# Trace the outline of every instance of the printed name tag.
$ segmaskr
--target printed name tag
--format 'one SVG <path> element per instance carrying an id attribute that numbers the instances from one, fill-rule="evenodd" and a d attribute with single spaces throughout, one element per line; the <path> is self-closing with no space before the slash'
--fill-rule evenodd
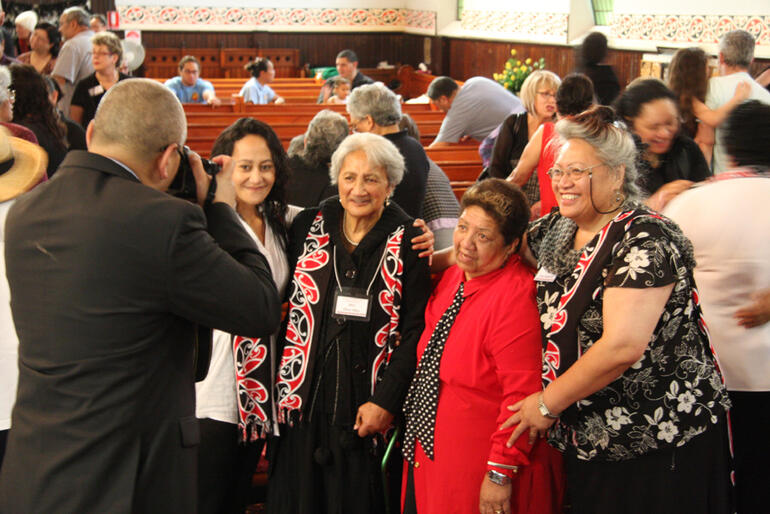
<path id="1" fill-rule="evenodd" d="M 546 282 L 552 282 L 556 279 L 556 275 L 550 272 L 545 268 L 541 267 L 538 271 L 534 278 L 536 282 L 537 281 Z"/>
<path id="2" fill-rule="evenodd" d="M 333 303 L 334 307 L 333 315 L 335 318 L 346 319 L 357 321 L 369 321 L 371 302 L 371 298 L 362 289 L 344 287 L 341 291 L 336 289 Z"/>
<path id="3" fill-rule="evenodd" d="M 97 96 L 105 92 L 105 91 L 101 84 L 97 85 L 98 86 L 93 87 L 88 90 L 90 96 Z"/>

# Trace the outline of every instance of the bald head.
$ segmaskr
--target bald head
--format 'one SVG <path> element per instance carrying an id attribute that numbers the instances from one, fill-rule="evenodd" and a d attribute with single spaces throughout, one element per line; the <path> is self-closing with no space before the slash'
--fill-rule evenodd
<path id="1" fill-rule="evenodd" d="M 153 160 L 168 144 L 182 144 L 186 138 L 186 121 L 182 106 L 172 91 L 156 81 L 136 78 L 122 81 L 111 87 L 101 100 L 95 116 L 92 137 L 92 144 L 102 146 L 119 146 L 135 155 L 137 159 L 148 161 Z"/>

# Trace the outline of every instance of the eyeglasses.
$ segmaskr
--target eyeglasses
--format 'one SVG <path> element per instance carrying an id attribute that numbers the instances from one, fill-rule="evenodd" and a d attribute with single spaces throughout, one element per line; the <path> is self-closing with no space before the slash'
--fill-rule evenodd
<path id="1" fill-rule="evenodd" d="M 555 93 L 547 91 L 540 91 L 542 92 L 537 92 L 537 94 L 541 95 L 546 98 L 555 99 L 556 96 Z"/>
<path id="2" fill-rule="evenodd" d="M 599 167 L 604 165 L 604 162 L 599 164 L 584 168 L 571 168 L 566 170 L 562 170 L 555 167 L 550 169 L 547 173 L 553 182 L 559 182 L 565 175 L 572 180 L 576 181 L 585 176 L 588 172 L 594 168 Z"/>

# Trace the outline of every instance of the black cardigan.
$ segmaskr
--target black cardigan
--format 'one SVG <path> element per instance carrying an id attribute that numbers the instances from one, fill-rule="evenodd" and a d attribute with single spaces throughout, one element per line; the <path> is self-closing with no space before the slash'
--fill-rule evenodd
<path id="1" fill-rule="evenodd" d="M 710 177 L 712 173 L 698 145 L 690 138 L 680 132 L 676 135 L 668 152 L 660 156 L 660 165 L 656 168 L 651 167 L 650 163 L 643 159 L 644 152 L 646 145 L 642 144 L 637 135 L 633 136 L 639 150 L 638 157 L 639 178 L 637 182 L 641 188 L 644 195 L 652 195 L 664 185 L 675 180 L 683 179 L 695 182 L 702 181 Z"/>
<path id="2" fill-rule="evenodd" d="M 424 312 L 431 290 L 430 275 L 427 259 L 417 257 L 417 251 L 411 249 L 411 238 L 423 232 L 412 226 L 412 219 L 392 201 L 385 209 L 380 219 L 350 255 L 342 242 L 341 221 L 344 212 L 337 196 L 325 200 L 321 205 L 326 230 L 336 251 L 339 279 L 342 287 L 354 287 L 366 289 L 373 275 L 379 272 L 380 256 L 384 242 L 399 225 L 406 225 L 401 247 L 401 257 L 403 262 L 401 314 L 398 330 L 402 340 L 393 353 L 388 366 L 373 395 L 370 394 L 370 382 L 371 364 L 368 360 L 368 349 L 378 328 L 367 322 L 347 321 L 340 323 L 331 316 L 331 312 L 336 281 L 332 272 L 329 284 L 318 284 L 323 291 L 324 313 L 321 320 L 319 344 L 315 369 L 307 371 L 312 374 L 312 391 L 317 391 L 317 400 L 312 395 L 307 406 L 309 411 L 328 415 L 336 425 L 352 425 L 358 407 L 369 400 L 395 415 L 399 415 L 416 367 L 416 347 L 424 327 Z M 319 208 L 310 208 L 299 213 L 292 224 L 288 249 L 289 261 L 293 268 L 303 251 L 306 237 Z M 343 364 L 337 369 L 338 362 Z"/>

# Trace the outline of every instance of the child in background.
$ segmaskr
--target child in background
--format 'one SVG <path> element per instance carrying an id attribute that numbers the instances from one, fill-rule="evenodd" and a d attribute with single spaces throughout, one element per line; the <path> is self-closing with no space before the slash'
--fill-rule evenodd
<path id="1" fill-rule="evenodd" d="M 347 98 L 351 90 L 351 84 L 349 80 L 344 78 L 341 75 L 333 78 L 333 85 L 332 96 L 326 102 L 330 104 L 344 104 L 347 102 Z"/>

